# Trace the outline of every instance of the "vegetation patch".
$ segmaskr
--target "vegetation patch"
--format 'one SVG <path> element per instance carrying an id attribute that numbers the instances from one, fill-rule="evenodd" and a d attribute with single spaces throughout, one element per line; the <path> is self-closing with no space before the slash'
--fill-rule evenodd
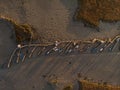
<path id="1" fill-rule="evenodd" d="M 14 24 L 15 32 L 17 41 L 20 42 L 28 41 L 29 42 L 31 40 L 36 40 L 37 38 L 37 33 L 36 33 L 34 28 L 30 25 L 28 24 L 24 24 L 20 25 Z"/>
<path id="2" fill-rule="evenodd" d="M 11 19 L 5 17 L 1 17 L 2 19 L 7 21 L 11 23 L 12 24 L 15 31 L 16 41 L 19 43 L 25 42 L 29 42 L 33 40 L 37 40 L 38 39 L 38 35 L 35 29 L 34 27 L 33 29 L 33 26 L 29 24 L 19 24 L 14 21 Z"/>
<path id="3" fill-rule="evenodd" d="M 120 19 L 120 0 L 78 0 L 78 7 L 77 11 L 75 15 L 75 19 L 79 21 L 79 20 L 83 20 L 85 23 L 89 23 L 90 25 L 97 26 L 98 28 L 99 22 L 100 20 L 105 21 L 113 22 L 115 21 L 119 21 Z"/>
<path id="4" fill-rule="evenodd" d="M 120 90 L 120 87 L 109 85 L 108 86 L 107 82 L 101 83 L 96 83 L 90 82 L 86 80 L 80 80 L 79 83 L 79 90 Z"/>
<path id="5" fill-rule="evenodd" d="M 73 90 L 73 86 L 71 85 L 69 85 L 65 87 L 64 86 L 63 90 Z"/>

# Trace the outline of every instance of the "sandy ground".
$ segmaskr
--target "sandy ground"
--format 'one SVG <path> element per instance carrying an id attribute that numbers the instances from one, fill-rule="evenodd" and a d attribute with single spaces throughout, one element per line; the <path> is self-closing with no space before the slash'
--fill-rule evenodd
<path id="1" fill-rule="evenodd" d="M 72 81 L 74 81 L 78 72 L 82 73 L 83 76 L 86 76 L 92 78 L 97 81 L 98 80 L 102 80 L 107 81 L 113 84 L 120 84 L 119 75 L 120 77 L 119 62 L 120 64 L 119 57 L 120 57 L 119 53 L 113 53 L 109 54 L 105 53 L 107 54 L 88 54 L 78 55 L 64 56 L 44 57 L 32 58 L 32 60 L 26 60 L 26 62 L 22 64 L 17 64 L 12 67 L 9 69 L 0 69 L 0 89 L 3 90 L 57 90 L 61 90 L 61 88 Z M 53 41 L 57 39 L 62 40 L 88 39 L 97 38 L 103 38 L 114 37 L 114 36 L 119 34 L 120 26 L 119 28 L 120 22 L 114 23 L 110 23 L 100 22 L 99 28 L 100 27 L 101 28 L 101 32 L 98 32 L 94 29 L 88 27 L 84 27 L 84 24 L 81 22 L 76 22 L 72 19 L 75 11 L 77 7 L 77 0 L 64 0 L 9 0 L 0 0 L 0 14 L 3 16 L 11 18 L 19 23 L 28 23 L 33 25 L 40 34 L 41 38 L 43 38 L 47 41 Z M 1 63 L 8 58 L 12 50 L 16 47 L 15 40 L 11 39 L 10 38 L 11 34 L 8 30 L 12 30 L 11 25 L 9 27 L 6 22 L 0 20 L 0 36 L 1 34 L 0 43 L 0 63 Z M 53 81 L 56 77 L 61 80 L 59 81 L 58 85 L 53 85 L 49 84 L 53 78 Z M 68 63 L 71 62 L 71 64 Z M 47 75 L 47 77 L 44 76 Z"/>
<path id="2" fill-rule="evenodd" d="M 120 66 L 119 63 L 120 63 L 119 59 L 120 53 L 111 53 L 109 54 L 92 54 L 76 55 L 60 56 L 56 56 L 52 57 L 50 56 L 46 57 L 34 58 L 27 60 L 23 63 L 17 65 L 17 64 L 13 66 L 9 69 L 1 69 L 0 72 L 0 85 L 3 85 L 0 89 L 2 88 L 2 90 L 8 90 L 7 88 L 12 88 L 10 89 L 9 90 L 35 90 L 33 89 L 38 90 L 58 90 L 63 87 L 72 82 L 72 84 L 75 84 L 77 77 L 78 79 L 77 74 L 80 73 L 81 73 L 82 76 L 91 78 L 93 81 L 97 82 L 101 80 L 106 81 L 110 84 L 117 85 L 115 84 L 119 85 L 120 83 L 119 77 L 120 75 L 120 69 L 119 71 Z M 51 84 L 49 86 L 49 83 L 52 83 L 52 80 L 56 80 L 57 78 L 58 82 L 57 85 Z M 5 87 L 4 85 L 5 83 Z"/>
<path id="3" fill-rule="evenodd" d="M 88 39 L 96 37 L 101 38 L 108 37 L 112 37 L 119 33 L 119 28 L 120 22 L 114 23 L 106 23 L 100 22 L 100 24 L 99 26 L 101 30 L 101 32 L 98 32 L 94 29 L 88 27 L 84 27 L 84 24 L 80 22 L 75 22 L 73 19 L 77 6 L 77 0 L 69 0 L 69 2 L 66 0 L 51 0 L 53 1 L 45 0 L 30 0 L 32 1 L 24 0 L 18 0 L 20 1 L 12 0 L 11 1 L 5 0 L 1 0 L 0 3 L 0 14 L 7 17 L 11 18 L 19 23 L 28 23 L 33 25 L 37 30 L 40 34 L 40 36 L 48 41 L 53 41 L 57 39 L 63 40 L 80 39 Z"/>

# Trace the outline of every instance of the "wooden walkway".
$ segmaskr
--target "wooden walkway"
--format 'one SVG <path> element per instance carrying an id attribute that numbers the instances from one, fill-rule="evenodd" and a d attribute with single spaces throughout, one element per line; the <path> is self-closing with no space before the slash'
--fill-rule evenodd
<path id="1" fill-rule="evenodd" d="M 49 45 L 34 44 L 24 45 L 20 47 L 22 48 L 15 48 L 11 55 L 9 60 L 8 63 L 7 67 L 9 68 L 12 64 L 16 63 L 23 62 L 28 58 L 36 57 L 44 55 L 46 56 L 51 55 L 61 55 L 78 54 L 95 54 L 104 53 L 115 52 L 119 52 L 120 50 L 120 37 L 118 36 L 117 35 L 114 39 L 110 40 L 111 39 L 107 40 L 102 41 L 104 40 L 95 39 L 90 41 L 66 41 L 54 43 Z"/>

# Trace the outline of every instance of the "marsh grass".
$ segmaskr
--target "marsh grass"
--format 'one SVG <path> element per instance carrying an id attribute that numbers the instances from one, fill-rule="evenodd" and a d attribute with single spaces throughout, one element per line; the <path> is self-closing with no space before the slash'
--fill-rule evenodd
<path id="1" fill-rule="evenodd" d="M 91 24 L 89 25 L 91 26 L 97 26 L 98 28 L 99 22 L 100 20 L 104 21 L 111 22 L 119 21 L 120 19 L 120 0 L 78 0 L 78 8 L 75 15 L 75 19 L 79 21 L 80 20 L 81 20 L 85 23 Z"/>

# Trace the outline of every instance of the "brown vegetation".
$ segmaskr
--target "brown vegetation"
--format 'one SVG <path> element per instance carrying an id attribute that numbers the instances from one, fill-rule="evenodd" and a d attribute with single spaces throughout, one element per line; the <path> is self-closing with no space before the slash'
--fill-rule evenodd
<path id="1" fill-rule="evenodd" d="M 15 32 L 17 41 L 20 42 L 28 41 L 37 39 L 37 33 L 36 33 L 34 28 L 31 26 L 27 24 L 19 25 L 14 24 Z"/>
<path id="2" fill-rule="evenodd" d="M 80 80 L 79 83 L 79 90 L 120 90 L 120 87 L 115 86 L 107 85 L 107 82 L 103 83 L 96 83 L 90 82 L 86 80 Z"/>
<path id="3" fill-rule="evenodd" d="M 65 87 L 64 86 L 63 90 L 73 90 L 73 86 L 71 85 L 69 85 Z"/>
<path id="4" fill-rule="evenodd" d="M 97 26 L 99 25 L 99 20 L 108 21 L 110 21 L 111 22 L 120 20 L 120 0 L 78 0 L 79 4 L 78 2 L 79 7 L 77 11 L 75 16 L 76 20 L 83 20 L 88 23 L 92 25 Z"/>
<path id="5" fill-rule="evenodd" d="M 11 19 L 4 17 L 0 17 L 3 19 L 11 23 L 12 23 L 12 24 L 14 28 L 16 37 L 16 41 L 19 43 L 25 42 L 29 42 L 31 40 L 37 40 L 38 39 L 38 35 L 35 29 L 36 28 L 32 28 L 34 27 L 28 24 L 19 24 L 14 21 Z"/>

